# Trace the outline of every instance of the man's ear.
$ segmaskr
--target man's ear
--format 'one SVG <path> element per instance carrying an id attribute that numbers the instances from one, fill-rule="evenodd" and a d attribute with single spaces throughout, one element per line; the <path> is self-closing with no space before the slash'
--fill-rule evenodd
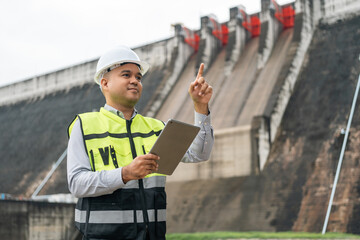
<path id="1" fill-rule="evenodd" d="M 102 78 L 100 82 L 101 86 L 102 91 L 103 90 L 108 88 L 108 79 L 104 78 Z"/>

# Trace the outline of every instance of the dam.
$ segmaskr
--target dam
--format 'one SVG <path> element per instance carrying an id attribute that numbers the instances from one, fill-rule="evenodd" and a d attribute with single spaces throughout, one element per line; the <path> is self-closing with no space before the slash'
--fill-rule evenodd
<path id="1" fill-rule="evenodd" d="M 210 161 L 199 164 L 181 164 L 172 176 L 167 177 L 168 214 L 167 218 L 168 232 L 233 231 L 298 231 L 321 232 L 340 150 L 341 129 L 345 126 L 360 69 L 359 57 L 360 49 L 360 6 L 359 1 L 340 1 L 300 0 L 280 6 L 275 0 L 262 0 L 260 13 L 248 14 L 242 5 L 229 9 L 229 21 L 219 23 L 213 15 L 200 17 L 201 29 L 191 30 L 180 24 L 174 26 L 175 34 L 170 38 L 135 48 L 138 55 L 153 66 L 143 80 L 143 95 L 136 108 L 141 114 L 165 121 L 171 118 L 193 123 L 193 109 L 187 90 L 201 62 L 205 63 L 205 78 L 215 88 L 210 108 L 214 130 L 215 142 Z M 99 109 L 106 102 L 93 79 L 98 58 L 86 62 L 9 85 L 0 88 L 1 151 L 0 188 L 2 195 L 0 211 L 0 235 L 7 239 L 75 239 L 79 236 L 73 226 L 74 199 L 70 197 L 66 179 L 66 161 L 60 158 L 67 149 L 67 126 L 76 114 Z M 360 233 L 359 152 L 360 111 L 356 109 L 341 176 L 327 231 Z"/>

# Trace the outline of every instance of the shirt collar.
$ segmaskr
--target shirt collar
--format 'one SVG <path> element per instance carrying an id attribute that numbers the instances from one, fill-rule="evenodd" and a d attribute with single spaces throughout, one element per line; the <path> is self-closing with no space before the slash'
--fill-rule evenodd
<path id="1" fill-rule="evenodd" d="M 125 119 L 124 114 L 120 111 L 109 105 L 105 104 L 104 106 L 104 110 L 105 109 L 118 116 L 122 118 L 123 119 Z M 137 115 L 137 111 L 135 108 L 131 118 L 132 119 Z"/>

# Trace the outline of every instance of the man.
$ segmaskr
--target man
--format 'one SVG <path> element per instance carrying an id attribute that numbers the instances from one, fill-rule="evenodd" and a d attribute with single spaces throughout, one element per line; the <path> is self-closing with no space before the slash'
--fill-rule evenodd
<path id="1" fill-rule="evenodd" d="M 165 239 L 166 227 L 166 209 L 165 176 L 156 173 L 159 157 L 148 153 L 164 126 L 163 122 L 155 119 L 142 116 L 135 110 L 135 105 L 141 97 L 142 89 L 142 78 L 149 68 L 148 64 L 140 60 L 134 51 L 127 47 L 121 46 L 106 53 L 99 59 L 95 76 L 95 82 L 99 84 L 106 101 L 106 105 L 97 112 L 79 114 L 70 125 L 68 131 L 69 135 L 67 168 L 69 188 L 72 194 L 79 198 L 75 212 L 75 220 L 76 226 L 84 236 L 84 239 Z M 213 143 L 213 137 L 208 105 L 212 95 L 212 87 L 204 80 L 203 73 L 204 65 L 201 64 L 195 81 L 190 84 L 189 93 L 194 103 L 195 115 L 195 124 L 202 128 L 193 143 L 183 158 L 182 162 L 201 162 L 209 158 Z"/>

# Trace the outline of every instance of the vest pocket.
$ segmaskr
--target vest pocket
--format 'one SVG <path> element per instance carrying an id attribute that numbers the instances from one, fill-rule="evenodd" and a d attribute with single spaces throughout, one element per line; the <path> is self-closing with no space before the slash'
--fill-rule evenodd
<path id="1" fill-rule="evenodd" d="M 131 149 L 126 148 L 119 150 L 117 146 L 116 145 L 114 146 L 116 154 L 118 161 L 119 167 L 121 167 L 129 165 L 133 160 Z"/>

